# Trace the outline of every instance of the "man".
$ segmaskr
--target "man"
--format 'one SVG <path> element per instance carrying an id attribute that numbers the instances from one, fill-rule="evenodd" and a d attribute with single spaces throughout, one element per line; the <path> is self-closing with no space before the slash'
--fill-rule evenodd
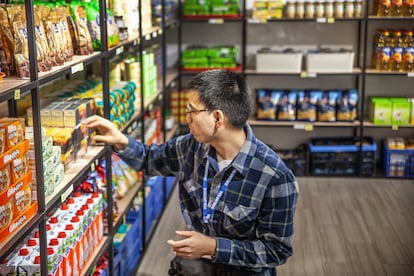
<path id="1" fill-rule="evenodd" d="M 146 175 L 174 175 L 178 179 L 181 210 L 189 230 L 176 232 L 183 239 L 175 241 L 170 239 L 168 243 L 177 254 L 172 267 L 181 275 L 276 275 L 276 266 L 284 263 L 292 253 L 292 240 L 294 215 L 298 194 L 298 188 L 295 178 L 276 153 L 255 137 L 247 121 L 251 113 L 251 97 L 247 83 L 240 75 L 224 70 L 212 70 L 200 73 L 189 83 L 188 102 L 186 112 L 190 133 L 173 139 L 164 144 L 147 146 L 123 134 L 108 121 L 96 116 L 87 120 L 88 127 L 97 128 L 101 135 L 95 135 L 94 140 L 111 144 L 120 157 L 137 170 L 143 170 Z"/>

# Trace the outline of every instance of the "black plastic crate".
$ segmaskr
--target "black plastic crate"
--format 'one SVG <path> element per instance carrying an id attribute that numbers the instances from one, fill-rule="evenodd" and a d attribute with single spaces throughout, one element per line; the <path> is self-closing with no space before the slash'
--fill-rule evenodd
<path id="1" fill-rule="evenodd" d="M 375 174 L 375 159 L 377 147 L 375 141 L 370 137 L 365 137 L 362 139 L 362 143 L 355 138 L 351 137 L 337 137 L 333 138 L 319 138 L 311 139 L 309 146 L 309 173 L 312 175 L 360 175 L 371 176 Z"/>
<path id="2" fill-rule="evenodd" d="M 303 176 L 307 175 L 308 157 L 308 151 L 307 146 L 306 144 L 302 144 L 297 147 L 298 148 L 292 149 L 278 149 L 273 145 L 269 145 L 281 158 L 285 163 L 288 168 L 291 169 L 295 176 Z"/>

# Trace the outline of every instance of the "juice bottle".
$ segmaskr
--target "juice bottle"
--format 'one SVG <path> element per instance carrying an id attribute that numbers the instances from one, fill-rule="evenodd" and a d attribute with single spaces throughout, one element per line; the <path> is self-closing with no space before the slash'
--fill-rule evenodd
<path id="1" fill-rule="evenodd" d="M 414 0 L 406 0 L 403 4 L 402 11 L 402 15 L 405 16 L 410 17 L 414 17 Z"/>
<path id="2" fill-rule="evenodd" d="M 414 42 L 413 31 L 411 30 L 404 30 L 402 35 L 403 47 L 403 53 L 402 70 L 405 71 L 413 71 L 414 55 Z"/>
<path id="3" fill-rule="evenodd" d="M 378 4 L 377 15 L 380 16 L 389 16 L 390 14 L 391 0 L 379 0 Z"/>
<path id="4" fill-rule="evenodd" d="M 390 15 L 393 16 L 402 16 L 402 11 L 403 1 L 401 0 L 393 0 L 390 7 Z"/>
<path id="5" fill-rule="evenodd" d="M 400 30 L 392 30 L 391 33 L 390 38 L 391 36 L 390 43 L 391 48 L 390 65 L 390 70 L 393 71 L 398 71 L 402 70 L 402 66 L 403 48 L 403 43 Z"/>
<path id="6" fill-rule="evenodd" d="M 373 56 L 372 60 L 373 68 L 380 70 L 387 71 L 389 68 L 390 56 L 391 48 L 390 50 L 389 39 L 389 31 L 384 29 L 378 29 L 376 34 L 374 38 L 373 49 Z"/>

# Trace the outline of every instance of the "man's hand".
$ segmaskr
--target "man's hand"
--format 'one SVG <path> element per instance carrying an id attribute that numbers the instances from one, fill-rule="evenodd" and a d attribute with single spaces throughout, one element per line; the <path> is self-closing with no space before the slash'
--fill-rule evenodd
<path id="1" fill-rule="evenodd" d="M 121 131 L 117 129 L 113 123 L 106 119 L 96 115 L 86 118 L 86 124 L 88 128 L 95 128 L 98 130 L 99 134 L 92 137 L 92 143 L 103 142 L 113 146 L 119 150 L 123 150 L 127 147 L 128 143 L 128 139 Z"/>
<path id="2" fill-rule="evenodd" d="M 176 241 L 172 240 L 168 240 L 167 243 L 169 244 L 176 254 L 176 256 L 186 259 L 197 259 L 203 256 L 208 255 L 215 255 L 216 249 L 216 240 L 213 238 L 197 232 L 193 231 L 176 231 L 176 234 L 185 238 L 181 240 Z"/>

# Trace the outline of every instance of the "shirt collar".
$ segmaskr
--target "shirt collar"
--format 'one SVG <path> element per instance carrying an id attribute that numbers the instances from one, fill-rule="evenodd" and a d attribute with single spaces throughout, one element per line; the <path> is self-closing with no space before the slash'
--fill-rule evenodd
<path id="1" fill-rule="evenodd" d="M 243 175 L 246 175 L 249 169 L 245 164 L 248 164 L 251 158 L 255 154 L 257 146 L 257 140 L 253 133 L 250 125 L 247 122 L 244 128 L 246 135 L 246 140 L 243 145 L 239 152 L 231 164 L 237 171 Z M 210 156 L 210 158 L 215 158 L 216 150 L 212 148 L 210 144 L 202 144 L 200 146 L 203 151 L 202 157 L 204 159 Z"/>

